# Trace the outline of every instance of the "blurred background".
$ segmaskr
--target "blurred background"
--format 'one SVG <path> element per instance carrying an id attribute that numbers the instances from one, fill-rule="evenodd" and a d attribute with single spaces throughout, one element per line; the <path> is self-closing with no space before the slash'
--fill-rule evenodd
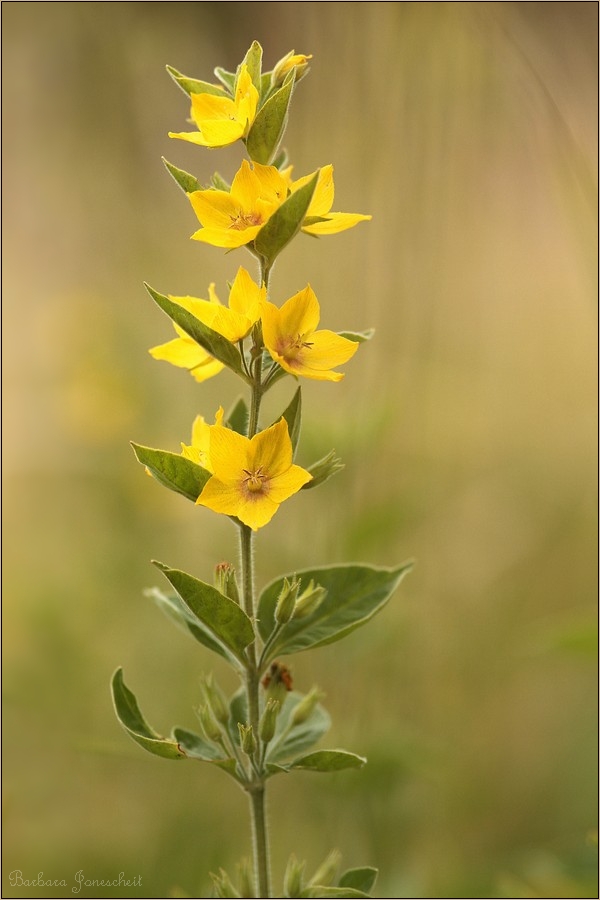
<path id="1" fill-rule="evenodd" d="M 142 289 L 144 279 L 164 293 L 204 296 L 211 280 L 225 299 L 227 280 L 252 259 L 242 249 L 231 254 L 188 240 L 198 221 L 161 163 L 161 155 L 207 182 L 215 169 L 230 178 L 241 160 L 241 144 L 217 153 L 167 139 L 168 130 L 183 131 L 189 103 L 165 72 L 165 64 L 207 81 L 217 64 L 233 70 L 254 38 L 262 42 L 267 69 L 291 48 L 314 55 L 311 73 L 297 88 L 286 138 L 297 177 L 331 161 L 336 171 L 336 210 L 373 213 L 373 221 L 329 239 L 296 238 L 273 274 L 273 299 L 279 303 L 310 281 L 322 305 L 322 328 L 378 331 L 360 350 L 340 385 L 304 384 L 305 424 L 298 462 L 306 465 L 335 447 L 347 468 L 327 485 L 290 500 L 256 542 L 260 584 L 283 572 L 329 562 L 418 563 L 390 604 L 370 625 L 339 644 L 290 659 L 298 690 L 320 685 L 335 723 L 326 743 L 368 755 L 365 770 L 330 777 L 302 773 L 270 783 L 274 882 L 277 886 L 291 851 L 314 869 L 332 846 L 341 849 L 346 864 L 380 866 L 376 897 L 596 897 L 596 846 L 596 266 L 597 3 L 4 2 L 3 12 L 4 242 L 5 882 L 6 897 L 63 897 L 65 888 L 10 887 L 9 874 L 73 881 L 80 869 L 87 878 L 141 877 L 141 887 L 81 890 L 88 897 L 210 897 L 209 869 L 228 868 L 250 851 L 245 800 L 224 774 L 198 763 L 178 765 L 143 754 L 119 728 L 111 708 L 108 679 L 119 664 L 152 726 L 166 734 L 174 723 L 194 729 L 200 673 L 213 669 L 226 689 L 237 687 L 219 661 L 174 628 L 142 593 L 161 579 L 148 561 L 155 557 L 210 581 L 215 563 L 237 556 L 231 523 L 160 488 L 135 461 L 128 440 L 177 451 L 197 412 L 209 417 L 239 396 L 237 380 L 227 372 L 199 387 L 186 373 L 150 359 L 147 348 L 172 338 L 171 325 Z M 270 394 L 265 421 L 286 406 L 294 385 L 287 379 Z"/>

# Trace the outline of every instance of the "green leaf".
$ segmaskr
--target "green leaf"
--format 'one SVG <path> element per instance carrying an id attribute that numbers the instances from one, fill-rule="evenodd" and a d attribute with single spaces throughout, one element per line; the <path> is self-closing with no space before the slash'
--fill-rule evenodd
<path id="1" fill-rule="evenodd" d="M 360 343 L 365 342 L 369 340 L 373 337 L 375 333 L 375 329 L 369 329 L 362 332 L 353 332 L 349 331 L 339 332 L 338 334 L 343 337 L 349 340 Z"/>
<path id="2" fill-rule="evenodd" d="M 239 769 L 235 759 L 231 757 L 223 757 L 221 751 L 209 743 L 197 734 L 181 728 L 174 728 L 173 735 L 188 757 L 202 761 L 209 762 L 226 772 L 239 782 L 241 781 Z"/>
<path id="3" fill-rule="evenodd" d="M 156 587 L 145 590 L 144 595 L 154 600 L 162 612 L 186 632 L 191 634 L 199 643 L 226 659 L 232 666 L 237 667 L 238 663 L 234 655 L 220 643 L 214 639 L 202 623 L 194 616 L 176 593 L 166 593 Z"/>
<path id="4" fill-rule="evenodd" d="M 177 592 L 186 606 L 208 632 L 210 636 L 228 650 L 245 666 L 246 662 L 244 650 L 255 638 L 252 622 L 243 610 L 234 601 L 220 593 L 217 589 L 180 570 L 173 569 L 156 561 L 152 561 L 162 572 Z"/>
<path id="5" fill-rule="evenodd" d="M 306 214 L 316 187 L 319 171 L 317 170 L 311 180 L 288 197 L 269 219 L 259 232 L 254 242 L 255 250 L 271 263 L 299 230 Z"/>
<path id="6" fill-rule="evenodd" d="M 246 380 L 246 376 L 242 368 L 240 355 L 237 347 L 217 332 L 207 326 L 182 307 L 172 301 L 167 297 L 153 290 L 148 284 L 144 285 L 152 298 L 163 311 L 191 337 L 210 354 Z"/>
<path id="7" fill-rule="evenodd" d="M 303 694 L 294 691 L 287 694 L 283 707 L 278 717 L 276 731 L 267 753 L 267 762 L 276 763 L 312 747 L 329 729 L 331 725 L 331 720 L 329 715 L 322 705 L 318 703 L 307 720 L 290 728 L 289 727 L 294 710 L 304 698 Z"/>
<path id="8" fill-rule="evenodd" d="M 361 867 L 357 868 L 352 868 L 343 873 L 338 882 L 339 887 L 349 887 L 364 892 L 368 895 L 375 883 L 378 875 L 378 869 L 373 867 Z"/>
<path id="9" fill-rule="evenodd" d="M 311 578 L 328 591 L 325 599 L 312 614 L 300 619 L 292 619 L 282 628 L 270 647 L 269 659 L 282 655 L 328 644 L 340 639 L 365 623 L 383 607 L 404 576 L 413 567 L 411 562 L 395 569 L 381 568 L 356 564 L 319 568 L 287 575 L 288 579 L 301 578 L 301 589 L 309 584 Z M 283 586 L 283 578 L 279 578 L 265 588 L 261 595 L 258 608 L 259 630 L 263 640 L 267 640 L 275 626 L 274 614 L 278 596 Z"/>
<path id="10" fill-rule="evenodd" d="M 175 82 L 186 94 L 190 95 L 194 93 L 206 93 L 222 97 L 226 97 L 229 95 L 219 86 L 185 76 L 173 67 L 167 65 L 166 70 Z"/>
<path id="11" fill-rule="evenodd" d="M 213 71 L 216 76 L 230 93 L 233 94 L 234 92 L 236 76 L 235 73 L 229 72 L 221 67 L 216 67 Z"/>
<path id="12" fill-rule="evenodd" d="M 258 112 L 247 137 L 246 148 L 252 160 L 264 165 L 270 164 L 278 149 L 287 125 L 288 117 L 288 111 L 294 85 L 294 72 L 292 71 L 285 81 L 282 87 L 269 97 Z"/>
<path id="13" fill-rule="evenodd" d="M 369 898 L 370 894 L 348 887 L 341 887 L 317 885 L 312 885 L 304 890 L 300 895 L 303 898 L 321 898 L 321 900 L 325 900 L 325 898 Z"/>
<path id="14" fill-rule="evenodd" d="M 146 722 L 140 710 L 135 695 L 124 685 L 122 668 L 118 668 L 114 674 L 112 681 L 112 694 L 115 711 L 119 722 L 135 742 L 154 755 L 169 759 L 185 759 L 186 754 L 176 741 L 165 738 L 156 733 Z"/>
<path id="15" fill-rule="evenodd" d="M 298 769 L 317 772 L 329 772 L 338 771 L 351 768 L 361 768 L 366 762 L 365 758 L 344 750 L 318 750 L 295 760 L 290 765 L 290 769 Z"/>
<path id="16" fill-rule="evenodd" d="M 168 171 L 176 182 L 186 194 L 202 189 L 202 186 L 196 177 L 172 164 L 162 157 L 163 162 Z"/>
<path id="17" fill-rule="evenodd" d="M 324 457 L 307 468 L 307 469 L 313 477 L 312 480 L 303 485 L 303 489 L 313 488 L 322 484 L 335 474 L 343 469 L 345 465 L 340 458 L 336 456 L 335 450 L 332 450 Z"/>
<path id="18" fill-rule="evenodd" d="M 272 165 L 281 170 L 287 167 L 289 163 L 289 156 L 287 151 L 284 147 L 273 161 Z"/>
<path id="19" fill-rule="evenodd" d="M 221 191 L 230 192 L 230 183 L 225 180 L 218 172 L 215 172 L 211 178 L 211 183 L 214 188 Z"/>
<path id="20" fill-rule="evenodd" d="M 251 45 L 236 72 L 234 94 L 237 87 L 237 81 L 243 65 L 246 65 L 251 78 L 254 85 L 260 96 L 261 88 L 261 71 L 263 50 L 261 45 L 255 40 Z M 216 69 L 215 74 L 219 77 Z"/>
<path id="21" fill-rule="evenodd" d="M 301 422 L 301 410 L 302 406 L 301 397 L 301 387 L 298 387 L 292 399 L 282 415 L 286 421 L 288 426 L 288 431 L 292 445 L 294 456 L 296 451 L 298 442 L 300 436 Z M 280 417 L 271 424 L 275 424 L 282 418 Z"/>
<path id="22" fill-rule="evenodd" d="M 225 417 L 225 424 L 234 431 L 246 437 L 249 415 L 248 407 L 244 397 L 239 397 L 234 404 Z"/>
<path id="23" fill-rule="evenodd" d="M 132 442 L 131 445 L 139 462 L 146 467 L 160 484 L 184 496 L 195 503 L 207 481 L 211 476 L 210 472 L 192 461 L 178 454 L 146 447 Z"/>

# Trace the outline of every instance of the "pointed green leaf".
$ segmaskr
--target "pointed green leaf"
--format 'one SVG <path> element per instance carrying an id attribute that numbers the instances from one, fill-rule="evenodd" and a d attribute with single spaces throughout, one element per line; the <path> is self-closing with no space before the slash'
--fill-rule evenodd
<path id="1" fill-rule="evenodd" d="M 296 451 L 299 438 L 300 437 L 302 404 L 301 399 L 301 387 L 298 387 L 292 399 L 282 415 L 271 424 L 276 424 L 283 416 L 288 426 L 288 431 L 292 445 L 294 456 Z"/>
<path id="2" fill-rule="evenodd" d="M 188 194 L 202 189 L 202 186 L 196 177 L 172 164 L 162 157 L 163 162 L 168 171 L 176 182 L 185 193 Z"/>
<path id="3" fill-rule="evenodd" d="M 211 183 L 214 188 L 221 191 L 230 192 L 230 183 L 225 180 L 218 172 L 215 172 L 211 178 Z"/>
<path id="4" fill-rule="evenodd" d="M 366 758 L 357 755 L 348 751 L 342 750 L 319 750 L 297 759 L 290 764 L 290 769 L 298 769 L 317 772 L 329 772 L 338 771 L 351 768 L 360 768 L 367 762 Z"/>
<path id="5" fill-rule="evenodd" d="M 378 875 L 378 869 L 373 867 L 359 867 L 349 869 L 343 873 L 338 882 L 339 887 L 349 887 L 364 892 L 368 895 L 375 883 Z"/>
<path id="6" fill-rule="evenodd" d="M 259 232 L 254 242 L 255 250 L 271 263 L 300 229 L 315 190 L 319 174 L 318 169 L 311 180 L 288 197 L 269 219 Z"/>
<path id="7" fill-rule="evenodd" d="M 249 415 L 248 407 L 244 397 L 239 397 L 234 404 L 225 417 L 225 424 L 234 431 L 246 437 Z"/>
<path id="8" fill-rule="evenodd" d="M 313 477 L 312 480 L 303 485 L 303 489 L 312 488 L 322 484 L 335 474 L 343 469 L 346 465 L 336 456 L 335 450 L 331 450 L 325 457 L 308 467 L 307 469 Z"/>
<path id="9" fill-rule="evenodd" d="M 161 563 L 153 561 L 172 585 L 188 608 L 214 639 L 233 654 L 244 665 L 246 661 L 244 650 L 255 638 L 253 626 L 250 619 L 237 603 L 222 594 L 215 588 L 182 571 L 170 568 Z"/>
<path id="10" fill-rule="evenodd" d="M 210 94 L 221 97 L 226 97 L 229 95 L 219 86 L 185 76 L 173 67 L 167 65 L 166 70 L 178 86 L 188 95 L 204 93 Z"/>
<path id="11" fill-rule="evenodd" d="M 340 639 L 365 623 L 383 607 L 404 576 L 413 567 L 411 562 L 395 569 L 381 568 L 354 564 L 314 569 L 287 575 L 288 580 L 293 577 L 301 579 L 301 588 L 307 586 L 312 579 L 328 591 L 325 599 L 312 614 L 300 619 L 292 619 L 283 626 L 270 646 L 269 659 L 282 655 L 328 644 Z M 275 627 L 274 614 L 278 596 L 283 586 L 283 578 L 279 578 L 265 588 L 260 598 L 258 610 L 259 628 L 262 638 L 266 641 Z"/>
<path id="12" fill-rule="evenodd" d="M 329 715 L 322 705 L 318 703 L 307 720 L 290 728 L 290 724 L 294 710 L 303 699 L 305 695 L 295 691 L 287 694 L 283 707 L 278 717 L 276 729 L 274 737 L 268 748 L 267 761 L 274 763 L 278 763 L 287 758 L 303 751 L 314 745 L 329 729 L 331 725 L 331 720 Z"/>
<path id="13" fill-rule="evenodd" d="M 158 482 L 164 486 L 184 496 L 195 503 L 205 484 L 211 476 L 210 472 L 192 461 L 178 454 L 146 447 L 132 442 L 131 445 L 139 462 L 147 468 Z"/>
<path id="14" fill-rule="evenodd" d="M 239 352 L 235 345 L 196 318 L 187 310 L 172 301 L 167 297 L 153 290 L 148 284 L 144 285 L 152 298 L 163 311 L 191 337 L 211 355 L 245 379 L 247 379 L 243 371 Z"/>
<path id="15" fill-rule="evenodd" d="M 174 728 L 173 735 L 188 757 L 197 760 L 209 762 L 225 771 L 237 781 L 241 781 L 238 765 L 235 759 L 231 757 L 223 757 L 221 751 L 217 748 L 209 743 L 197 734 L 181 728 Z"/>
<path id="16" fill-rule="evenodd" d="M 367 329 L 366 331 L 360 332 L 353 332 L 349 331 L 339 332 L 338 334 L 343 337 L 354 342 L 360 343 L 365 342 L 369 340 L 373 337 L 375 333 L 375 329 Z"/>
<path id="17" fill-rule="evenodd" d="M 261 77 L 262 57 L 263 53 L 262 46 L 255 40 L 251 45 L 236 72 L 235 87 L 237 87 L 237 80 L 242 67 L 245 64 L 255 87 L 260 95 L 261 89 Z M 216 70 L 215 73 L 219 77 Z"/>
<path id="18" fill-rule="evenodd" d="M 135 742 L 154 755 L 169 759 L 185 759 L 186 754 L 176 741 L 165 738 L 156 733 L 146 722 L 140 710 L 135 695 L 124 685 L 122 669 L 118 668 L 114 674 L 112 681 L 112 694 L 115 711 L 119 722 Z"/>
<path id="19" fill-rule="evenodd" d="M 158 588 L 154 587 L 144 591 L 145 596 L 150 597 L 165 614 L 182 629 L 193 636 L 199 643 L 226 659 L 233 667 L 238 665 L 235 656 L 223 645 L 213 638 L 202 622 L 194 616 L 176 593 L 165 593 Z"/>
<path id="20" fill-rule="evenodd" d="M 282 87 L 269 97 L 258 112 L 247 137 L 246 148 L 252 160 L 264 165 L 269 165 L 276 154 L 287 125 L 289 105 L 291 100 L 294 84 L 294 72 L 292 71 L 285 81 Z"/>
<path id="21" fill-rule="evenodd" d="M 235 73 L 228 72 L 228 71 L 221 67 L 216 67 L 213 71 L 216 76 L 230 93 L 233 94 L 234 92 L 236 76 Z"/>

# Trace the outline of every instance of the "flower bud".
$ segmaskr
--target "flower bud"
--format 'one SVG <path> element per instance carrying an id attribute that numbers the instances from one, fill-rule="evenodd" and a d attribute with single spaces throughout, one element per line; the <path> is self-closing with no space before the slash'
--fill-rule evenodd
<path id="1" fill-rule="evenodd" d="M 214 580 L 215 586 L 220 593 L 230 598 L 239 605 L 240 601 L 235 572 L 235 568 L 229 562 L 222 562 L 215 567 L 215 578 Z"/>
<path id="2" fill-rule="evenodd" d="M 221 868 L 218 875 L 210 873 L 214 885 L 215 893 L 218 898 L 240 898 L 241 895 L 234 886 L 228 874 Z"/>
<path id="3" fill-rule="evenodd" d="M 278 599 L 275 611 L 275 620 L 280 625 L 286 624 L 292 617 L 294 613 L 298 591 L 300 586 L 300 581 L 294 579 L 290 582 L 287 578 L 284 578 L 284 583 Z"/>
<path id="4" fill-rule="evenodd" d="M 222 739 L 222 732 L 215 718 L 207 704 L 198 709 L 197 713 L 203 730 L 206 737 L 211 741 L 216 743 L 220 743 Z"/>
<path id="5" fill-rule="evenodd" d="M 323 699 L 325 695 L 321 692 L 319 688 L 315 686 L 302 699 L 293 710 L 290 721 L 291 728 L 305 722 L 311 716 L 319 701 Z"/>
<path id="6" fill-rule="evenodd" d="M 296 54 L 292 50 L 276 63 L 271 75 L 271 83 L 273 87 L 277 87 L 281 85 L 285 79 L 286 76 L 294 67 L 296 71 L 295 79 L 296 83 L 308 72 L 308 60 L 312 59 L 312 55 Z"/>
<path id="7" fill-rule="evenodd" d="M 215 682 L 211 672 L 208 676 L 204 676 L 202 683 L 202 687 L 205 701 L 217 722 L 223 725 L 227 725 L 229 721 L 229 711 L 224 694 Z"/>
<path id="8" fill-rule="evenodd" d="M 298 597 L 294 613 L 294 618 L 297 619 L 305 617 L 313 613 L 320 605 L 327 595 L 327 590 L 319 585 L 315 586 L 312 578 L 307 589 Z"/>
<path id="9" fill-rule="evenodd" d="M 281 706 L 280 701 L 269 698 L 266 703 L 260 722 L 259 733 L 260 738 L 266 745 L 272 740 L 275 733 L 277 719 Z"/>
<path id="10" fill-rule="evenodd" d="M 269 668 L 269 670 L 260 683 L 266 689 L 267 698 L 278 700 L 282 707 L 288 691 L 292 690 L 293 683 L 290 671 L 286 666 L 276 661 L 274 661 Z"/>
<path id="11" fill-rule="evenodd" d="M 249 757 L 253 756 L 256 750 L 256 741 L 251 724 L 244 725 L 238 722 L 238 728 L 240 737 L 240 741 L 242 749 Z"/>
<path id="12" fill-rule="evenodd" d="M 284 876 L 284 893 L 287 898 L 298 898 L 302 895 L 304 879 L 303 876 L 306 863 L 304 860 L 301 864 L 292 853 L 288 861 Z"/>
<path id="13" fill-rule="evenodd" d="M 328 855 L 310 880 L 310 885 L 329 886 L 335 879 L 341 858 L 340 852 L 335 848 Z"/>

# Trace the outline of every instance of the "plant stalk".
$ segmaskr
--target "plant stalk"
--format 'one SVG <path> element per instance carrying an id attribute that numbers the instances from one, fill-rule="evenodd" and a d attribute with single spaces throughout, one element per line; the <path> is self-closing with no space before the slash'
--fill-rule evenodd
<path id="1" fill-rule="evenodd" d="M 260 675 L 257 664 L 258 650 L 255 641 L 247 648 L 248 666 L 246 673 L 246 689 L 249 723 L 252 727 L 258 746 L 253 760 L 254 778 L 247 788 L 249 794 L 255 879 L 259 898 L 270 898 L 270 876 L 269 847 L 266 818 L 265 801 L 265 780 L 258 767 L 262 758 L 259 732 L 260 710 L 259 703 Z M 242 589 L 244 610 L 255 626 L 256 617 L 254 586 L 253 533 L 249 526 L 242 524 L 240 530 L 240 550 L 242 573 Z M 258 347 L 258 352 L 251 370 L 253 375 L 251 402 L 247 437 L 251 439 L 258 431 L 260 405 L 262 397 L 262 347 Z"/>

